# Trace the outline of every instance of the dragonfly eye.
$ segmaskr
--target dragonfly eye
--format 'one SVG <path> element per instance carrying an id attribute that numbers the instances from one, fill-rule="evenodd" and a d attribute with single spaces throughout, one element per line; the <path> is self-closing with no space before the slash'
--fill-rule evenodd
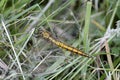
<path id="1" fill-rule="evenodd" d="M 39 37 L 43 37 L 42 32 L 44 31 L 41 29 L 36 29 L 36 31 L 34 33 L 34 37 L 39 38 Z"/>

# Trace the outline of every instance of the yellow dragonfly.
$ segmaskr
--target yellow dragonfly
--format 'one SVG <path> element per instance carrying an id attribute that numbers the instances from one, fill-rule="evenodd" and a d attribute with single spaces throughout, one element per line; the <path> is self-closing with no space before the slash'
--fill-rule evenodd
<path id="1" fill-rule="evenodd" d="M 91 57 L 89 55 L 80 50 L 76 48 L 66 44 L 60 41 L 59 41 L 52 37 L 51 33 L 43 29 L 39 29 L 37 33 L 37 37 L 39 37 L 39 36 L 44 38 L 44 39 L 48 40 L 53 43 L 59 47 L 60 47 L 67 50 L 77 54 L 82 55 L 80 56 Z"/>

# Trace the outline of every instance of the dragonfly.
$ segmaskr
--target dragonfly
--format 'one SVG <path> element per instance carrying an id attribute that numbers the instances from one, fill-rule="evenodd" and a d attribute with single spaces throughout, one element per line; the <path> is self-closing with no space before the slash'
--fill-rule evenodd
<path id="1" fill-rule="evenodd" d="M 90 58 L 90 56 L 84 52 L 76 48 L 71 46 L 56 39 L 52 36 L 50 32 L 44 29 L 38 29 L 37 36 L 38 37 L 42 37 L 46 40 L 47 40 L 51 42 L 59 47 L 60 47 L 69 51 L 80 55 L 86 57 Z"/>

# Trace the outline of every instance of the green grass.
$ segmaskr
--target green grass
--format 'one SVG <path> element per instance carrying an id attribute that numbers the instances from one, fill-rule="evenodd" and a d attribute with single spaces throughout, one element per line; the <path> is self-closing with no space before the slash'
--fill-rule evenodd
<path id="1" fill-rule="evenodd" d="M 99 0 L 94 0 L 95 2 L 81 0 L 32 0 L 34 1 L 28 0 L 22 0 L 24 1 L 16 0 L 1 0 L 0 3 L 0 35 L 1 33 L 0 40 L 0 59 L 4 62 L 1 62 L 0 67 L 2 72 L 0 76 L 0 79 L 7 80 L 11 80 L 15 79 L 22 80 L 106 80 L 120 80 L 120 57 L 119 59 L 120 53 L 120 48 L 119 50 L 120 44 L 120 16 L 119 12 L 120 8 L 120 0 L 105 0 L 97 2 Z M 68 44 L 81 50 L 93 57 L 94 58 L 87 58 L 60 48 L 53 44 L 49 40 L 45 40 L 41 37 L 37 38 L 35 33 L 37 32 L 38 28 L 43 28 L 49 31 L 54 38 L 64 43 Z"/>

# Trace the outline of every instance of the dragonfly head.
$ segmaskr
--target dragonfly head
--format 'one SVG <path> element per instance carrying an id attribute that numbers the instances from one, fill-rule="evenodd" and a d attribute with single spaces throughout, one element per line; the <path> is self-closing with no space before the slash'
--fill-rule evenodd
<path id="1" fill-rule="evenodd" d="M 37 31 L 35 33 L 35 37 L 44 37 L 42 38 L 48 39 L 50 37 L 50 33 L 43 29 L 37 29 Z"/>

